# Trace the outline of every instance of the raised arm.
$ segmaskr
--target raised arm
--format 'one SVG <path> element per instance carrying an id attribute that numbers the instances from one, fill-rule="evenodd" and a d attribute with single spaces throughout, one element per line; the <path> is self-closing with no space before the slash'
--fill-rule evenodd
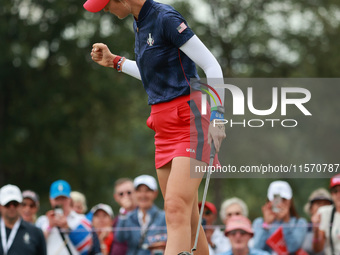
<path id="1" fill-rule="evenodd" d="M 106 44 L 100 43 L 95 43 L 92 48 L 91 55 L 93 61 L 105 67 L 109 67 L 117 69 L 117 70 L 125 73 L 137 79 L 141 80 L 141 78 L 139 70 L 135 61 L 132 61 L 111 53 L 109 49 Z"/>

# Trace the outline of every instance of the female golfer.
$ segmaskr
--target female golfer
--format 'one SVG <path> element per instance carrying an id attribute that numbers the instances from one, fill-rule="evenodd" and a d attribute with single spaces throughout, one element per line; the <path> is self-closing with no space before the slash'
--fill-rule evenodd
<path id="1" fill-rule="evenodd" d="M 85 9 L 91 12 L 97 12 L 103 9 L 122 19 L 130 14 L 134 15 L 135 47 L 136 62 L 111 53 L 107 46 L 101 43 L 94 43 L 91 54 L 93 61 L 105 67 L 111 67 L 141 80 L 148 95 L 148 103 L 152 105 L 150 116 L 147 121 L 147 125 L 155 131 L 155 161 L 159 183 L 164 198 L 168 237 L 165 255 L 173 255 L 190 250 L 194 242 L 199 217 L 198 208 L 197 191 L 202 178 L 190 178 L 190 167 L 199 166 L 206 166 L 209 161 L 210 141 L 214 142 L 217 152 L 225 135 L 224 126 L 209 126 L 210 120 L 217 118 L 223 118 L 222 108 L 214 105 L 211 112 L 207 108 L 207 115 L 201 114 L 201 97 L 199 81 L 189 84 L 191 78 L 198 78 L 195 63 L 203 69 L 210 84 L 223 83 L 223 76 L 221 68 L 212 54 L 191 30 L 182 16 L 170 6 L 158 3 L 151 0 L 88 0 L 84 5 Z M 202 227 L 199 236 L 198 245 L 196 254 L 208 255 L 208 246 Z M 220 97 L 224 100 L 223 93 L 219 90 Z"/>

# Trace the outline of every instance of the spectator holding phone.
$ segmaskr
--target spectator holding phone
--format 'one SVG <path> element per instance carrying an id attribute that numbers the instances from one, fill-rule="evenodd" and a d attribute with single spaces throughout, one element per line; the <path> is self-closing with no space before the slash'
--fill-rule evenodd
<path id="1" fill-rule="evenodd" d="M 268 200 L 262 208 L 263 217 L 255 219 L 253 223 L 254 235 L 254 248 L 272 252 L 273 245 L 269 246 L 269 240 L 274 239 L 274 236 L 282 236 L 282 242 L 285 243 L 285 247 L 288 253 L 294 253 L 301 248 L 307 232 L 307 221 L 304 219 L 299 217 L 293 203 L 293 193 L 289 184 L 284 181 L 274 181 L 269 186 L 267 194 Z"/>
<path id="2" fill-rule="evenodd" d="M 50 188 L 50 204 L 53 209 L 47 212 L 46 215 L 41 217 L 38 225 L 41 226 L 45 236 L 47 245 L 47 254 L 69 255 L 88 254 L 92 247 L 92 234 L 91 223 L 86 219 L 84 215 L 77 214 L 72 208 L 72 201 L 70 196 L 71 188 L 68 182 L 61 180 L 53 182 Z"/>

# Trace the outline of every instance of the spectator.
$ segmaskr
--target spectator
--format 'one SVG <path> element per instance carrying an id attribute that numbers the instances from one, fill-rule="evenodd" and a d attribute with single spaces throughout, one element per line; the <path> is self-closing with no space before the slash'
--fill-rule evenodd
<path id="1" fill-rule="evenodd" d="M 88 254 L 91 249 L 92 241 L 91 225 L 84 215 L 77 214 L 72 208 L 72 201 L 70 195 L 71 189 L 70 184 L 63 180 L 60 180 L 53 182 L 50 188 L 50 203 L 53 209 L 47 212 L 40 220 L 40 224 L 47 241 L 47 251 L 49 255 L 52 254 L 67 255 L 71 254 L 75 255 L 82 254 Z"/>
<path id="2" fill-rule="evenodd" d="M 278 236 L 280 236 L 280 242 L 285 243 L 284 249 L 289 253 L 294 253 L 300 249 L 305 238 L 307 230 L 307 223 L 305 219 L 299 218 L 294 206 L 292 189 L 288 183 L 284 181 L 274 181 L 269 186 L 267 195 L 268 200 L 262 208 L 263 218 L 256 218 L 253 224 L 254 234 L 254 248 L 260 249 L 272 252 L 272 247 L 274 247 L 273 240 Z"/>
<path id="3" fill-rule="evenodd" d="M 340 254 L 340 173 L 331 178 L 330 183 L 330 191 L 331 195 L 334 205 L 329 205 L 319 208 L 317 213 L 312 219 L 313 224 L 315 224 L 314 230 L 313 247 L 315 252 L 321 252 L 324 248 L 325 254 L 329 255 Z"/>
<path id="4" fill-rule="evenodd" d="M 29 190 L 25 190 L 22 194 L 23 199 L 22 203 L 21 216 L 23 220 L 31 223 L 34 224 L 37 218 L 37 213 L 39 209 L 39 196 L 33 191 Z"/>
<path id="5" fill-rule="evenodd" d="M 220 218 L 225 225 L 228 219 L 229 218 L 234 215 L 242 215 L 246 217 L 248 217 L 248 208 L 245 202 L 239 198 L 235 197 L 234 197 L 224 201 L 221 206 L 220 213 Z"/>
<path id="6" fill-rule="evenodd" d="M 204 227 L 209 246 L 209 254 L 212 255 L 220 253 L 225 251 L 229 249 L 225 245 L 228 240 L 225 236 L 224 234 L 219 227 L 215 227 L 214 225 L 217 218 L 217 210 L 214 204 L 210 202 L 206 201 L 204 206 L 203 217 L 204 222 L 205 220 L 205 225 Z M 199 209 L 201 209 L 201 205 L 202 203 L 200 201 L 199 205 Z"/>
<path id="7" fill-rule="evenodd" d="M 0 209 L 1 215 L 0 230 L 1 228 L 0 235 L 1 242 L 0 249 L 0 254 L 13 255 L 46 255 L 46 243 L 42 231 L 38 228 L 27 222 L 21 219 L 20 214 L 22 198 L 22 194 L 19 188 L 16 186 L 8 184 L 1 188 L 0 193 Z"/>
<path id="8" fill-rule="evenodd" d="M 86 199 L 85 195 L 77 191 L 72 191 L 70 194 L 72 201 L 73 209 L 76 213 L 80 214 L 84 214 L 87 212 L 87 208 Z"/>
<path id="9" fill-rule="evenodd" d="M 72 207 L 75 212 L 79 214 L 85 214 L 87 210 L 87 207 L 86 198 L 84 194 L 77 191 L 72 191 L 71 190 L 70 195 L 72 202 Z M 98 253 L 101 251 L 100 242 L 98 237 L 95 231 L 93 229 L 92 233 L 93 245 L 90 254 L 97 254 L 98 251 Z M 92 213 L 90 212 L 84 216 L 91 222 L 92 220 Z"/>
<path id="10" fill-rule="evenodd" d="M 319 189 L 314 190 L 309 197 L 308 202 L 305 204 L 304 209 L 305 213 L 311 217 L 312 219 L 317 212 L 320 207 L 327 205 L 331 205 L 332 203 L 332 199 L 330 194 L 327 190 L 323 188 L 319 188 Z M 314 237 L 312 224 L 313 223 L 309 224 L 308 229 L 302 248 L 311 255 L 324 255 L 324 251 L 323 250 L 318 253 L 315 253 L 313 249 L 313 235 Z"/>
<path id="11" fill-rule="evenodd" d="M 114 199 L 120 206 L 119 214 L 125 215 L 128 212 L 134 210 L 136 207 L 136 202 L 134 185 L 132 180 L 128 178 L 121 178 L 116 181 L 114 185 L 114 191 L 113 195 Z"/>
<path id="12" fill-rule="evenodd" d="M 135 194 L 134 185 L 132 180 L 128 178 L 119 178 L 114 184 L 114 189 L 113 196 L 114 200 L 118 203 L 120 207 L 119 212 L 120 215 L 125 215 L 136 208 L 136 201 Z M 125 255 L 127 251 L 128 247 L 127 246 L 127 242 L 118 242 L 115 237 L 112 243 L 111 251 L 110 255 Z M 113 228 L 117 227 L 118 221 L 120 217 L 116 216 L 113 221 Z"/>
<path id="13" fill-rule="evenodd" d="M 93 214 L 92 220 L 92 224 L 99 239 L 102 254 L 104 255 L 108 255 L 110 252 L 112 244 L 114 237 L 112 229 L 113 217 L 114 216 L 112 208 L 108 205 L 100 203 L 95 206 L 90 210 Z"/>
<path id="14" fill-rule="evenodd" d="M 240 215 L 234 215 L 229 218 L 226 225 L 225 234 L 231 242 L 231 248 L 228 252 L 220 253 L 220 255 L 270 255 L 266 251 L 249 248 L 248 244 L 253 235 L 253 231 L 251 227 L 251 222 L 247 217 Z"/>
<path id="15" fill-rule="evenodd" d="M 222 221 L 225 226 L 226 224 L 228 219 L 236 215 L 242 215 L 246 217 L 248 217 L 248 208 L 245 202 L 241 199 L 236 197 L 231 197 L 233 198 L 227 199 L 221 204 L 220 213 L 219 211 L 221 221 Z M 227 236 L 224 235 L 220 237 L 219 246 L 219 252 L 223 252 L 227 251 L 231 249 L 231 245 L 230 241 Z M 252 246 L 253 239 L 249 240 L 249 245 Z"/>
<path id="16" fill-rule="evenodd" d="M 160 234 L 164 234 L 166 231 L 165 212 L 153 204 L 158 194 L 157 182 L 154 177 L 147 175 L 142 175 L 134 179 L 134 184 L 137 202 L 138 207 L 127 215 L 120 217 L 118 224 L 118 230 L 116 233 L 116 237 L 120 242 L 127 241 L 128 247 L 127 255 L 150 255 L 149 245 L 150 245 L 148 237 Z M 129 228 L 124 230 L 119 230 L 119 228 Z M 139 231 L 135 229 L 139 227 Z"/>

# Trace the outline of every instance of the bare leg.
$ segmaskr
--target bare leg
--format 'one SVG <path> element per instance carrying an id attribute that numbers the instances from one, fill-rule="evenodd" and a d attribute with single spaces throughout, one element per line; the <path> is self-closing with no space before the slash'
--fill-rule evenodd
<path id="1" fill-rule="evenodd" d="M 194 242 L 199 217 L 197 199 L 197 191 L 201 181 L 201 178 L 190 178 L 190 164 L 205 165 L 205 163 L 185 157 L 177 157 L 172 160 L 172 162 L 157 170 L 158 177 L 165 204 L 164 205 L 166 216 L 168 238 L 165 255 L 176 255 L 180 252 L 185 251 L 190 251 Z M 207 242 L 202 228 L 201 228 L 196 255 L 205 255 L 209 254 Z"/>

